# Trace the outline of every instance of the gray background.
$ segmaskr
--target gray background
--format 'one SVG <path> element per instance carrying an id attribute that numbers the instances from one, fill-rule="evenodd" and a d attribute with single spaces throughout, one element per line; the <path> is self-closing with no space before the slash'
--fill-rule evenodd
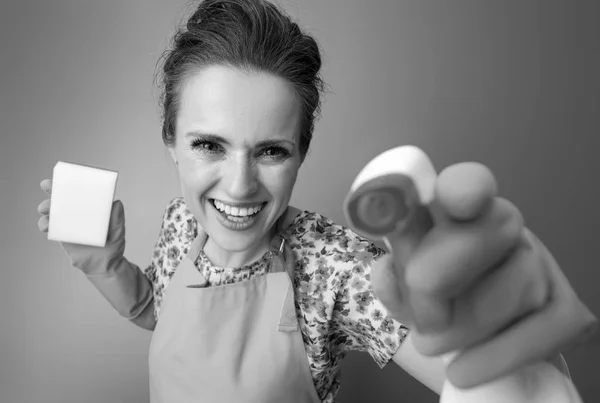
<path id="1" fill-rule="evenodd" d="M 439 168 L 464 160 L 478 160 L 490 166 L 499 180 L 501 192 L 521 208 L 529 225 L 551 249 L 582 299 L 598 314 L 600 310 L 598 250 L 599 94 L 599 6 L 597 1 L 505 1 L 283 0 L 279 1 L 318 39 L 324 50 L 324 75 L 332 90 L 325 100 L 322 120 L 317 124 L 312 151 L 301 171 L 292 202 L 302 208 L 315 210 L 345 225 L 341 204 L 354 176 L 367 161 L 385 149 L 409 142 L 427 150 Z M 156 95 L 152 85 L 155 64 L 175 26 L 192 7 L 184 1 L 3 0 L 0 7 L 0 165 L 1 181 L 0 204 L 2 275 L 0 282 L 0 403 L 65 402 L 147 402 L 147 351 L 151 334 L 121 319 L 79 272 L 71 268 L 59 245 L 48 241 L 38 232 L 36 207 L 44 198 L 38 182 L 51 176 L 54 164 L 61 159 L 120 171 L 117 195 L 125 204 L 127 221 L 127 257 L 141 266 L 148 265 L 165 204 L 180 193 L 174 170 L 161 142 Z M 437 402 L 435 396 L 392 364 L 380 372 L 367 354 L 351 354 L 345 363 L 341 402 Z M 587 345 L 566 354 L 576 383 L 587 402 L 600 401 L 598 366 L 600 347 L 597 336 Z"/>

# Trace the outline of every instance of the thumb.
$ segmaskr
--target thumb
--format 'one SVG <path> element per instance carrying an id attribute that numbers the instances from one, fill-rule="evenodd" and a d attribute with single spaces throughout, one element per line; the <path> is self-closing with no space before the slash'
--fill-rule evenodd
<path id="1" fill-rule="evenodd" d="M 440 173 L 436 182 L 435 199 L 431 206 L 431 212 L 437 225 L 446 223 L 472 221 L 482 216 L 490 205 L 497 192 L 497 182 L 489 168 L 480 163 L 472 162 L 465 162 L 449 166 Z"/>
<path id="2" fill-rule="evenodd" d="M 123 239 L 125 235 L 125 215 L 123 203 L 119 200 L 115 200 L 112 205 L 108 234 L 107 243 L 112 243 L 120 239 Z"/>

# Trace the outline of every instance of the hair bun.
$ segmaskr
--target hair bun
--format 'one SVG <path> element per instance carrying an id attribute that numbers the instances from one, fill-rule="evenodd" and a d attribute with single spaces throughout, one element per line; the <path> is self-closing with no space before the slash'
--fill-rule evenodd
<path id="1" fill-rule="evenodd" d="M 240 1 L 230 0 L 205 0 L 200 2 L 196 10 L 188 20 L 187 25 L 188 31 L 198 27 L 202 22 L 212 21 L 216 22 L 220 20 L 226 21 L 236 14 L 231 12 L 236 7 L 243 8 Z M 250 3 L 254 0 L 244 0 L 248 3 Z M 222 14 L 228 14 L 225 16 Z M 221 17 L 227 17 L 225 18 L 219 18 Z"/>

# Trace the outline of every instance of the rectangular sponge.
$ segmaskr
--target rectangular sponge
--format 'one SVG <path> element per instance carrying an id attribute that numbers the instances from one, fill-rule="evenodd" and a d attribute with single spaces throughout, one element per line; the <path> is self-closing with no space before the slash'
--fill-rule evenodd
<path id="1" fill-rule="evenodd" d="M 101 247 L 106 246 L 112 205 L 118 176 L 118 172 L 60 161 L 55 165 L 53 173 L 48 236 L 48 240 Z"/>

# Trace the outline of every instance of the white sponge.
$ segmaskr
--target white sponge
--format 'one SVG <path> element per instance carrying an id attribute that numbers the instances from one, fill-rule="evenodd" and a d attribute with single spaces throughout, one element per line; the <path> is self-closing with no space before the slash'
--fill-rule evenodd
<path id="1" fill-rule="evenodd" d="M 48 236 L 49 240 L 95 246 L 104 247 L 107 239 L 111 212 L 118 176 L 118 172 L 59 161 L 54 168 L 53 174 Z"/>

